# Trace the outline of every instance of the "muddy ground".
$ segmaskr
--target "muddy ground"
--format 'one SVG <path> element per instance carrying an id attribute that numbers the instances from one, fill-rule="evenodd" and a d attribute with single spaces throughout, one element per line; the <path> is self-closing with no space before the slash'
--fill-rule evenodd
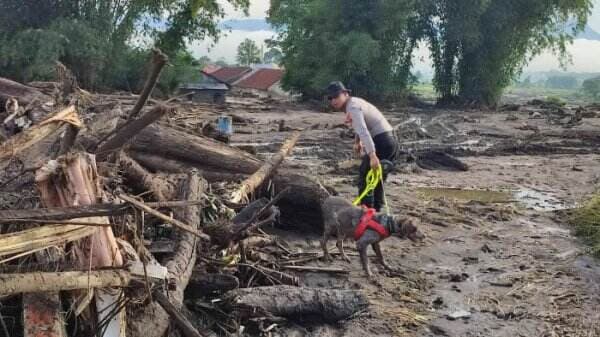
<path id="1" fill-rule="evenodd" d="M 570 232 L 561 210 L 574 207 L 597 189 L 600 178 L 600 153 L 599 149 L 600 115 L 591 110 L 581 121 L 562 111 L 554 112 L 533 106 L 526 106 L 517 111 L 498 112 L 403 108 L 387 109 L 385 113 L 398 130 L 404 152 L 422 149 L 441 149 L 458 155 L 470 167 L 467 172 L 421 169 L 413 163 L 403 163 L 399 171 L 391 176 L 386 184 L 387 198 L 393 213 L 413 215 L 421 220 L 421 229 L 428 237 L 423 243 L 417 243 L 391 238 L 383 242 L 383 252 L 396 271 L 388 273 L 371 262 L 378 278 L 370 283 L 364 277 L 353 242 L 346 242 L 352 261 L 349 265 L 338 258 L 331 264 L 318 260 L 311 265 L 341 267 L 349 270 L 349 275 L 331 275 L 320 273 L 298 273 L 307 286 L 363 289 L 372 301 L 370 309 L 351 320 L 332 326 L 282 326 L 270 333 L 284 336 L 600 336 L 600 264 L 585 253 L 585 248 Z M 232 145 L 252 145 L 259 155 L 265 156 L 274 151 L 294 128 L 306 129 L 285 167 L 308 174 L 337 189 L 340 194 L 350 199 L 356 195 L 351 148 L 352 138 L 342 126 L 344 115 L 328 113 L 289 103 L 253 104 L 251 99 L 233 98 L 225 111 L 213 111 L 209 117 L 225 112 L 247 119 L 246 125 L 236 125 Z M 289 230 L 268 229 L 284 239 L 298 252 L 320 252 L 318 223 Z M 195 106 L 189 105 L 189 114 L 194 114 Z"/>

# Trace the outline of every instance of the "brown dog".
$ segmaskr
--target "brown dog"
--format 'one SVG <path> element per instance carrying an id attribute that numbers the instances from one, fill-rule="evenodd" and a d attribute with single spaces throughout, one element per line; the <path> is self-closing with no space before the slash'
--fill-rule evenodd
<path id="1" fill-rule="evenodd" d="M 371 228 L 366 228 L 360 237 L 356 238 L 357 232 L 357 228 L 366 212 L 363 208 L 354 206 L 344 198 L 331 196 L 327 198 L 322 205 L 322 209 L 324 224 L 324 231 L 321 243 L 325 259 L 331 262 L 331 257 L 328 251 L 327 242 L 331 235 L 336 233 L 337 237 L 337 241 L 336 245 L 343 259 L 350 262 L 350 260 L 343 250 L 343 241 L 345 237 L 355 237 L 363 269 L 369 278 L 372 276 L 369 266 L 367 256 L 367 247 L 371 244 L 380 263 L 387 269 L 390 269 L 383 257 L 379 243 L 386 236 Z M 425 237 L 417 228 L 411 219 L 381 214 L 375 214 L 372 219 L 380 224 L 391 235 L 401 238 L 408 238 L 413 241 L 421 240 Z"/>

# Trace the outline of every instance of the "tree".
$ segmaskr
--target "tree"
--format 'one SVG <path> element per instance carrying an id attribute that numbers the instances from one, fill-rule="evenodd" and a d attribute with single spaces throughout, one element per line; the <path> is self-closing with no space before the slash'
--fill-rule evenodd
<path id="1" fill-rule="evenodd" d="M 325 86 L 332 80 L 341 80 L 351 88 L 355 94 L 377 100 L 401 95 L 406 87 L 410 69 L 412 52 L 417 42 L 417 36 L 413 35 L 409 29 L 410 19 L 415 13 L 416 0 L 390 0 L 368 1 L 336 0 L 272 0 L 268 20 L 278 31 L 276 46 L 280 48 L 283 54 L 281 64 L 287 69 L 283 79 L 283 87 L 301 92 L 308 97 L 322 97 Z"/>
<path id="2" fill-rule="evenodd" d="M 583 92 L 594 99 L 600 99 L 600 77 L 596 77 L 588 79 L 587 79 L 583 82 L 582 87 Z"/>
<path id="3" fill-rule="evenodd" d="M 271 48 L 264 54 L 263 59 L 265 63 L 271 63 L 278 64 L 281 62 L 282 56 L 283 56 L 281 51 L 277 48 Z"/>
<path id="4" fill-rule="evenodd" d="M 576 34 L 584 28 L 592 5 L 592 0 L 426 0 L 421 2 L 418 19 L 415 24 L 429 44 L 435 69 L 434 84 L 442 102 L 476 103 L 493 106 L 498 102 L 504 88 L 510 84 L 521 72 L 525 64 L 534 56 L 546 49 L 551 49 L 559 54 L 563 63 L 567 58 L 566 47 Z M 565 30 L 566 25 L 573 22 L 572 29 Z"/>
<path id="5" fill-rule="evenodd" d="M 577 79 L 573 76 L 565 75 L 558 75 L 554 76 L 550 76 L 546 81 L 546 87 L 556 89 L 575 89 L 578 85 Z"/>
<path id="6" fill-rule="evenodd" d="M 247 38 L 238 46 L 237 53 L 237 60 L 240 65 L 249 65 L 254 64 L 261 63 L 261 54 L 260 50 L 254 41 Z"/>
<path id="7" fill-rule="evenodd" d="M 130 76 L 132 71 L 137 72 L 139 78 L 140 69 L 131 66 L 126 62 L 148 59 L 148 49 L 142 53 L 128 43 L 135 37 L 144 37 L 158 46 L 173 59 L 185 48 L 185 42 L 208 37 L 218 38 L 217 19 L 224 16 L 223 1 L 213 0 L 169 0 L 159 1 L 137 0 L 108 0 L 104 1 L 88 0 L 49 0 L 45 1 L 25 0 L 0 0 L 0 73 L 20 81 L 52 78 L 55 61 L 60 61 L 73 71 L 84 87 L 91 89 L 107 87 L 122 89 L 138 85 Z M 249 0 L 226 0 L 234 7 L 247 11 Z"/>

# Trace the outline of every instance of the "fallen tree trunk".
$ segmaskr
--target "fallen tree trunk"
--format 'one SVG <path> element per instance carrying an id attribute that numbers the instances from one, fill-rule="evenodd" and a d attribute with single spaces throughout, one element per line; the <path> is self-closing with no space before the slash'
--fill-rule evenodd
<path id="1" fill-rule="evenodd" d="M 177 309 L 181 309 L 184 291 L 188 284 L 195 263 L 198 240 L 196 236 L 187 232 L 177 231 L 171 241 L 176 242 L 175 253 L 163 264 L 168 268 L 169 278 L 175 280 L 176 289 L 170 293 L 172 302 Z M 156 303 L 152 303 L 144 307 L 129 306 L 128 315 L 136 318 L 128 321 L 127 336 L 162 337 L 169 325 L 169 315 Z M 181 192 L 179 196 L 181 200 L 200 201 L 207 184 L 193 171 L 180 185 Z M 176 210 L 175 217 L 197 229 L 200 224 L 199 208 L 192 206 Z"/>
<path id="2" fill-rule="evenodd" d="M 278 153 L 274 155 L 265 163 L 260 167 L 261 168 L 248 178 L 242 182 L 240 188 L 234 192 L 230 201 L 234 203 L 248 202 L 248 195 L 254 192 L 257 187 L 258 187 L 268 178 L 274 173 L 285 158 L 292 150 L 300 135 L 300 132 L 295 132 L 282 146 Z"/>
<path id="3" fill-rule="evenodd" d="M 95 204 L 90 205 L 66 207 L 46 208 L 15 210 L 0 210 L 0 224 L 9 224 L 16 221 L 21 222 L 40 220 L 54 221 L 58 221 L 90 217 L 123 215 L 133 207 L 127 204 Z M 201 201 L 190 202 L 188 201 L 167 201 L 165 202 L 149 202 L 145 203 L 148 207 L 155 208 L 165 208 L 184 207 L 201 204 Z"/>
<path id="4" fill-rule="evenodd" d="M 119 155 L 118 161 L 124 175 L 128 181 L 132 183 L 132 185 L 144 190 L 152 192 L 158 201 L 164 201 L 173 199 L 177 193 L 175 182 L 171 181 L 163 176 L 152 174 L 135 161 L 123 153 Z"/>
<path id="5" fill-rule="evenodd" d="M 50 272 L 17 273 L 15 274 L 0 274 L 0 295 L 8 295 L 20 293 L 43 292 L 49 292 L 69 290 L 94 288 L 117 287 L 124 287 L 128 286 L 131 278 L 128 272 L 117 270 L 107 270 L 105 271 L 83 271 L 61 272 L 54 273 Z"/>
<path id="6" fill-rule="evenodd" d="M 231 182 L 240 181 L 246 178 L 247 174 L 230 173 L 218 171 L 212 171 L 203 169 L 203 165 L 196 163 L 191 163 L 167 158 L 154 154 L 142 152 L 128 152 L 129 156 L 146 168 L 154 172 L 179 173 L 187 172 L 193 168 L 196 168 L 200 171 L 199 174 L 210 183 L 223 181 L 227 181 Z"/>
<path id="7" fill-rule="evenodd" d="M 261 162 L 246 152 L 242 151 L 210 139 L 189 134 L 164 125 L 150 125 L 139 133 L 134 140 L 132 144 L 132 149 L 136 151 L 155 154 L 168 158 L 186 161 L 198 165 L 206 170 L 217 171 L 223 171 L 233 173 L 242 173 L 251 174 L 260 168 Z M 158 148 L 156 144 L 162 144 Z"/>
<path id="8" fill-rule="evenodd" d="M 129 119 L 127 122 L 116 129 L 113 136 L 105 142 L 97 147 L 96 153 L 100 161 L 105 160 L 110 154 L 119 149 L 128 142 L 143 129 L 166 114 L 173 113 L 175 108 L 162 105 L 158 105 L 137 119 Z"/>
<path id="9" fill-rule="evenodd" d="M 283 317 L 293 320 L 335 322 L 349 318 L 368 307 L 368 301 L 365 295 L 360 291 L 313 288 L 307 288 L 288 286 L 268 286 L 270 287 L 242 288 L 228 292 L 223 298 L 226 303 L 226 308 L 232 310 L 240 317 L 245 318 L 268 317 Z"/>
<path id="10" fill-rule="evenodd" d="M 0 77 L 0 103 L 4 104 L 4 102 L 10 97 L 15 97 L 18 101 L 20 105 L 26 105 L 32 102 L 36 99 L 43 98 L 47 98 L 50 102 L 50 98 L 45 95 L 40 91 L 32 87 L 24 85 L 20 83 L 4 78 Z"/>

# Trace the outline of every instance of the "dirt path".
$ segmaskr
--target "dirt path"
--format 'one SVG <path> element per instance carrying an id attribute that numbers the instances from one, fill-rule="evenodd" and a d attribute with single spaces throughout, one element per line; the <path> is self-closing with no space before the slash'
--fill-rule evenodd
<path id="1" fill-rule="evenodd" d="M 312 265 L 343 267 L 351 272 L 343 277 L 318 273 L 298 274 L 307 286 L 363 289 L 370 297 L 372 305 L 370 311 L 337 326 L 288 327 L 278 333 L 283 336 L 600 336 L 600 263 L 586 255 L 583 246 L 572 236 L 564 223 L 553 211 L 575 205 L 594 191 L 600 180 L 600 154 L 558 154 L 548 155 L 473 157 L 462 158 L 470 167 L 469 172 L 423 171 L 393 175 L 385 186 L 393 213 L 408 213 L 421 219 L 422 229 L 428 237 L 424 243 L 416 244 L 392 238 L 383 242 L 383 250 L 395 272 L 386 272 L 375 265 L 378 282 L 370 283 L 365 280 L 353 243 L 346 243 L 352 253 L 350 265 L 337 259 L 331 265 L 317 260 Z M 274 144 L 285 138 L 287 132 L 274 132 L 276 121 L 283 118 L 288 126 L 306 128 L 319 124 L 304 134 L 287 166 L 322 179 L 350 199 L 355 195 L 353 176 L 335 169 L 340 162 L 350 158 L 350 140 L 339 136 L 345 130 L 331 128 L 342 121 L 341 115 L 324 114 L 300 109 L 246 114 L 258 120 L 260 133 L 236 135 L 234 142 L 256 145 L 259 153 L 267 153 Z M 492 115 L 475 112 L 457 116 L 456 112 L 437 111 L 431 114 L 397 114 L 390 117 L 397 123 L 410 117 L 441 121 L 434 139 L 416 140 L 421 146 L 453 142 L 476 148 L 493 147 L 496 142 L 516 137 L 529 137 L 528 133 L 514 129 L 524 122 L 506 121 L 509 113 Z M 299 252 L 319 252 L 319 232 L 304 229 L 293 231 L 273 230 Z M 563 132 L 560 128 L 535 119 L 541 130 Z M 597 131 L 600 120 L 595 118 L 579 128 Z M 518 117 L 530 122 L 524 113 Z M 495 133 L 490 138 L 481 133 Z"/>

